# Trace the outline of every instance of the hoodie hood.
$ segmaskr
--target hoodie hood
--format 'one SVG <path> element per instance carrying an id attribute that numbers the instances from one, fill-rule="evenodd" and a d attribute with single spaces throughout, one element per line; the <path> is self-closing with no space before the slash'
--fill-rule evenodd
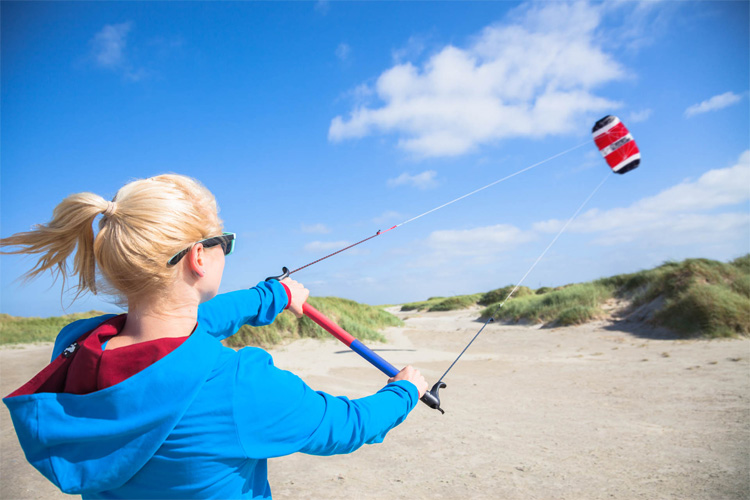
<path id="1" fill-rule="evenodd" d="M 52 363 L 26 385 L 3 400 L 10 412 L 21 445 L 29 462 L 65 493 L 82 494 L 113 489 L 121 486 L 136 474 L 159 448 L 189 407 L 210 375 L 222 348 L 221 344 L 200 325 L 182 345 L 160 360 L 120 383 L 92 393 L 80 395 L 61 393 L 23 391 L 32 383 L 42 388 L 46 377 L 53 376 L 54 370 L 66 369 L 65 358 L 72 351 L 63 344 L 54 346 L 56 356 Z M 79 339 L 111 316 L 71 323 L 60 336 L 70 342 Z"/>

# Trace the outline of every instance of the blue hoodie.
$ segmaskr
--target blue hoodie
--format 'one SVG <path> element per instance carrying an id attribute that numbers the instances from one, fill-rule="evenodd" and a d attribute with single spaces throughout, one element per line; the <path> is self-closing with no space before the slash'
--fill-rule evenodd
<path id="1" fill-rule="evenodd" d="M 219 341 L 235 333 L 242 324 L 258 326 L 271 323 L 287 304 L 286 292 L 277 281 L 259 283 L 255 288 L 220 295 L 200 306 L 197 328 L 183 344 L 157 362 L 116 385 L 89 394 L 45 393 L 22 394 L 2 399 L 10 411 L 19 440 L 29 462 L 65 493 L 77 493 L 92 499 L 129 498 L 271 498 L 266 459 L 301 452 L 320 456 L 352 452 L 364 444 L 381 442 L 389 430 L 403 421 L 419 399 L 415 385 L 404 381 L 388 384 L 374 395 L 354 400 L 314 391 L 292 373 L 276 368 L 269 353 L 249 346 L 238 351 L 223 346 Z M 59 333 L 51 359 L 60 361 L 68 345 L 114 315 L 107 315 L 71 323 Z"/>

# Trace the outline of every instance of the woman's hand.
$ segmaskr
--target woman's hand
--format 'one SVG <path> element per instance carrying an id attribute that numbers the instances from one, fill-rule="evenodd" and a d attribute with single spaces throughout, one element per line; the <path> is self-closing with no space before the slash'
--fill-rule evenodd
<path id="1" fill-rule="evenodd" d="M 427 382 L 419 371 L 410 365 L 403 369 L 393 377 L 388 380 L 389 383 L 401 380 L 405 380 L 414 384 L 418 391 L 420 399 L 423 396 L 427 389 Z"/>
<path id="2" fill-rule="evenodd" d="M 290 290 L 291 298 L 288 308 L 297 318 L 301 318 L 303 315 L 303 306 L 309 296 L 309 291 L 301 284 L 290 278 L 286 278 L 280 281 Z"/>

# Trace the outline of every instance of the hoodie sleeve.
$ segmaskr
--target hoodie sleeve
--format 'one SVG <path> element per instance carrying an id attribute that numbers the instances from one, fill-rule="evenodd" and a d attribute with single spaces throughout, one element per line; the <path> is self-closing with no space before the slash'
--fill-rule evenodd
<path id="1" fill-rule="evenodd" d="M 389 384 L 373 395 L 355 400 L 314 391 L 295 375 L 275 367 L 269 354 L 257 348 L 244 348 L 240 352 L 234 395 L 234 413 L 240 441 L 248 457 L 257 459 L 281 456 L 299 452 L 316 455 L 329 455 L 350 453 L 363 445 L 382 442 L 388 431 L 402 422 L 418 402 L 418 393 L 414 384 L 404 381 Z"/>
<path id="2" fill-rule="evenodd" d="M 199 306 L 198 313 L 198 321 L 212 335 L 220 340 L 224 339 L 234 334 L 243 325 L 260 326 L 272 323 L 278 314 L 284 310 L 288 302 L 288 296 L 283 285 L 276 280 L 262 282 L 250 289 L 240 290 L 219 295 Z"/>

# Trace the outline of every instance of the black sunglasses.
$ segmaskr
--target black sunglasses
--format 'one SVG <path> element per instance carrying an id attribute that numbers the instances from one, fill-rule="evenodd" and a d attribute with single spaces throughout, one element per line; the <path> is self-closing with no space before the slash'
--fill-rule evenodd
<path id="1" fill-rule="evenodd" d="M 211 237 L 197 242 L 202 244 L 204 248 L 208 248 L 221 245 L 225 255 L 229 255 L 233 252 L 235 245 L 236 237 L 235 233 L 225 233 L 220 236 Z M 170 258 L 167 262 L 167 266 L 170 267 L 176 265 L 189 251 L 192 246 L 179 252 Z"/>

